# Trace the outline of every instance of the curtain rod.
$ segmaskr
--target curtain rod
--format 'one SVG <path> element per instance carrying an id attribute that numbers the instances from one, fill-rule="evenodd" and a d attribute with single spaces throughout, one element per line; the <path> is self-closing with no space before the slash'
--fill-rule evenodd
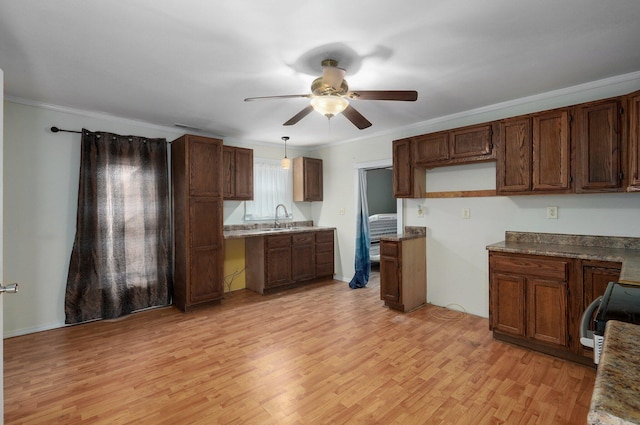
<path id="1" fill-rule="evenodd" d="M 80 134 L 83 132 L 79 131 L 71 130 L 66 130 L 58 128 L 59 127 L 52 126 L 50 129 L 52 133 L 63 132 L 76 133 Z"/>
<path id="2" fill-rule="evenodd" d="M 52 126 L 50 129 L 51 132 L 55 133 L 62 132 L 66 132 L 73 133 L 82 134 L 82 131 L 70 130 L 61 129 L 55 126 Z M 170 141 L 166 141 L 166 143 L 171 144 L 172 142 Z"/>

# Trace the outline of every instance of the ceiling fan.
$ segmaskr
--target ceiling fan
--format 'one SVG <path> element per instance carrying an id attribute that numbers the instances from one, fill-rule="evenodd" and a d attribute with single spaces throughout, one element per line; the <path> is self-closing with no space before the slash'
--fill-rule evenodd
<path id="1" fill-rule="evenodd" d="M 344 78 L 346 70 L 338 67 L 338 61 L 331 59 L 322 60 L 323 75 L 315 79 L 311 85 L 311 93 L 307 94 L 255 97 L 243 99 L 247 101 L 281 98 L 311 98 L 310 104 L 287 121 L 283 125 L 287 126 L 295 124 L 314 110 L 329 118 L 341 113 L 358 128 L 362 130 L 373 125 L 365 117 L 349 104 L 349 100 L 380 100 L 403 101 L 416 101 L 419 94 L 415 91 L 378 91 L 374 90 L 356 91 L 350 91 Z"/>

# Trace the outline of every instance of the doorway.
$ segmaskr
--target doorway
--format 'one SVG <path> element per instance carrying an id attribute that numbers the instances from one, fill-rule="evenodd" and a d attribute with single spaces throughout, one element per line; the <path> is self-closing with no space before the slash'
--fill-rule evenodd
<path id="1" fill-rule="evenodd" d="M 398 233 L 402 226 L 402 200 L 393 198 L 393 183 L 392 160 L 387 160 L 358 164 L 356 172 L 360 170 L 365 170 L 367 189 L 367 204 L 371 226 L 372 220 L 378 222 L 372 227 L 376 227 L 371 233 L 371 240 L 373 248 L 373 256 L 371 256 L 371 270 L 367 287 L 374 288 L 377 292 L 379 288 L 379 241 L 378 237 L 382 234 Z"/>
<path id="2" fill-rule="evenodd" d="M 397 231 L 397 203 L 393 195 L 392 187 L 393 181 L 392 170 L 389 166 L 382 168 L 376 168 L 366 169 L 367 191 L 367 202 L 369 214 L 369 221 L 371 241 L 370 255 L 371 263 L 371 270 L 368 287 L 379 289 L 380 267 L 379 235 L 383 234 L 392 233 Z"/>

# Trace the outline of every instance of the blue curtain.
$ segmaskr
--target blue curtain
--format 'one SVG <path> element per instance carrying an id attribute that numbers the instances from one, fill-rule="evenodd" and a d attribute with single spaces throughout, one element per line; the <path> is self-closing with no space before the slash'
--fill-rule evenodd
<path id="1" fill-rule="evenodd" d="M 361 168 L 358 172 L 359 184 L 359 193 L 357 205 L 357 209 L 358 213 L 357 217 L 356 236 L 355 265 L 355 273 L 348 285 L 353 289 L 366 287 L 369 279 L 371 266 L 370 257 L 370 239 L 369 220 L 367 196 L 367 191 L 366 170 Z"/>

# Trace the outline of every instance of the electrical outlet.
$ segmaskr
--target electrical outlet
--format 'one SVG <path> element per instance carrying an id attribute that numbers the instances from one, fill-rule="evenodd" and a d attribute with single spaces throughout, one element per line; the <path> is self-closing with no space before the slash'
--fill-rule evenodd
<path id="1" fill-rule="evenodd" d="M 339 215 L 345 215 L 345 210 L 344 208 L 340 208 L 339 211 Z"/>
<path id="2" fill-rule="evenodd" d="M 548 206 L 547 209 L 547 219 L 557 219 L 558 217 L 558 207 L 556 206 Z"/>
<path id="3" fill-rule="evenodd" d="M 462 212 L 461 214 L 463 219 L 470 219 L 470 208 L 462 208 Z"/>
<path id="4" fill-rule="evenodd" d="M 424 211 L 422 206 L 420 205 L 419 204 L 417 211 L 417 216 L 419 217 L 423 217 L 424 215 Z"/>

